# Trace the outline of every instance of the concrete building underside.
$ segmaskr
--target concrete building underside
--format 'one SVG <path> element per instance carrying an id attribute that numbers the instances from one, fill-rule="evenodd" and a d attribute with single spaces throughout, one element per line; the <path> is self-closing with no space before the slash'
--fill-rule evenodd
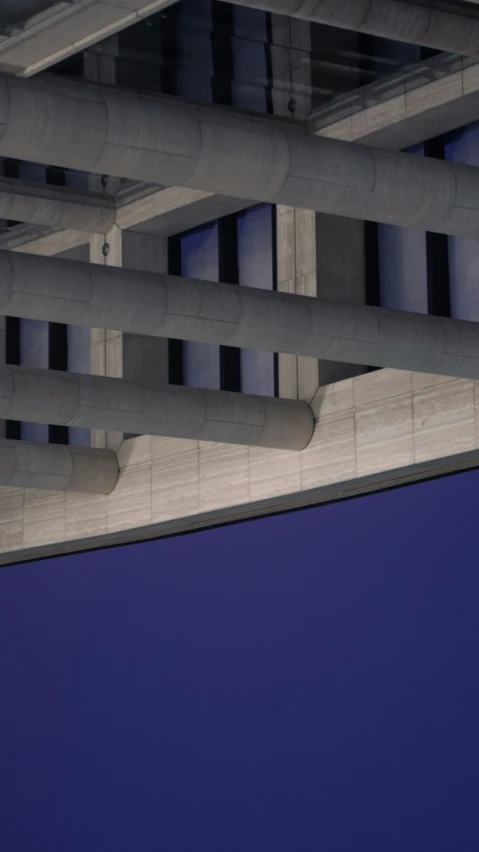
<path id="1" fill-rule="evenodd" d="M 0 564 L 181 533 L 367 493 L 479 465 L 479 125 L 479 3 L 381 1 L 303 3 L 285 0 L 149 2 L 137 0 L 48 3 L 25 0 L 0 18 Z"/>

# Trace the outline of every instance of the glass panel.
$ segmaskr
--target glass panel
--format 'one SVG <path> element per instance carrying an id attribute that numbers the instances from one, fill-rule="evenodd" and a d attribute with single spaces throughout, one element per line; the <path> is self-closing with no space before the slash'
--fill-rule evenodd
<path id="1" fill-rule="evenodd" d="M 427 265 L 426 236 L 425 232 L 385 225 L 378 225 L 379 270 L 380 274 L 380 302 L 382 307 L 393 309 L 423 313 L 427 313 L 428 309 L 427 286 Z"/>
<path id="2" fill-rule="evenodd" d="M 393 74 L 425 58 L 418 47 L 299 20 L 209 0 L 183 0 L 120 32 L 117 65 L 117 84 L 153 91 L 162 91 L 204 102 L 232 103 L 241 107 L 301 118 L 339 94 L 349 92 Z M 74 73 L 67 63 L 54 69 L 60 73 Z"/>
<path id="3" fill-rule="evenodd" d="M 231 84 L 232 98 L 232 103 L 239 108 L 248 108 L 260 112 L 267 112 L 267 94 L 266 90 L 268 74 L 267 54 L 264 45 L 268 41 L 267 16 L 265 12 L 239 7 L 234 8 L 233 15 L 235 38 L 231 40 L 232 60 L 234 71 L 234 79 Z"/>
<path id="4" fill-rule="evenodd" d="M 70 326 L 68 328 L 68 370 L 71 372 L 86 373 L 90 373 L 90 328 L 82 326 Z M 69 443 L 73 445 L 82 446 L 90 446 L 91 442 L 91 435 L 90 430 L 78 427 L 69 427 Z"/>
<path id="5" fill-rule="evenodd" d="M 20 364 L 24 366 L 47 369 L 49 364 L 49 322 L 34 320 L 20 319 Z M 23 440 L 39 442 L 48 442 L 48 424 L 21 423 L 21 436 Z"/>
<path id="6" fill-rule="evenodd" d="M 451 315 L 453 317 L 475 321 L 479 321 L 479 242 L 473 239 L 449 237 L 448 241 L 449 249 L 449 260 Z M 447 139 L 445 149 L 446 159 L 456 162 L 470 165 L 479 166 L 479 123 L 474 123 L 454 133 Z"/>
<path id="7" fill-rule="evenodd" d="M 428 282 L 426 233 L 419 230 L 379 224 L 378 229 L 379 272 L 380 278 L 380 306 L 392 309 L 423 313 L 428 313 Z M 422 145 L 410 148 L 408 152 L 416 155 L 425 153 Z"/>
<path id="8" fill-rule="evenodd" d="M 270 205 L 264 204 L 249 209 L 238 215 L 238 259 L 239 285 L 268 290 L 273 290 L 273 228 L 272 209 Z M 240 356 L 241 372 L 241 386 L 243 392 L 271 396 L 275 395 L 275 380 L 274 353 L 263 351 L 241 350 Z"/>
<path id="9" fill-rule="evenodd" d="M 217 281 L 219 273 L 218 252 L 218 226 L 216 222 L 181 236 L 181 254 L 182 276 L 213 281 Z M 183 346 L 183 380 L 185 385 L 204 388 L 219 389 L 220 385 L 220 365 L 219 346 L 212 344 L 204 344 L 184 341 Z"/>

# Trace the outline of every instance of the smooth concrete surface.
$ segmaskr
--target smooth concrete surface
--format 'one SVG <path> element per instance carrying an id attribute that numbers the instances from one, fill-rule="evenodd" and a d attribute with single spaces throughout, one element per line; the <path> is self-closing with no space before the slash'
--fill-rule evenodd
<path id="1" fill-rule="evenodd" d="M 293 354 L 352 364 L 405 369 L 479 380 L 479 325 L 473 322 L 320 299 L 227 284 L 130 270 L 53 258 L 43 258 L 11 252 L 0 252 L 0 311 L 6 315 L 105 328 L 137 334 Z M 149 430 L 143 426 L 124 429 L 143 433 Z M 29 420 L 24 416 L 15 419 Z"/>
<path id="2" fill-rule="evenodd" d="M 118 200 L 114 224 L 121 229 L 167 237 L 241 210 L 255 203 L 243 199 L 229 198 L 212 193 L 206 193 L 180 187 L 165 187 L 160 189 L 150 189 L 148 193 L 132 200 Z M 0 249 L 10 249 L 18 251 L 51 256 L 85 244 L 86 235 L 85 231 L 27 224 L 20 224 L 0 235 Z M 97 231 L 102 234 L 109 232 L 111 225 L 105 230 Z"/>
<path id="3" fill-rule="evenodd" d="M 361 305 L 366 303 L 365 223 L 361 220 L 316 213 L 315 222 L 316 253 L 317 261 L 317 299 Z M 368 371 L 366 366 L 330 361 L 324 359 L 319 361 L 318 378 L 318 385 L 323 386 L 359 375 Z"/>
<path id="4" fill-rule="evenodd" d="M 24 77 L 28 77 L 105 38 L 171 5 L 176 0 L 92 0 L 74 0 L 73 4 L 69 2 L 61 2 L 44 13 L 31 18 L 25 28 L 2 40 L 0 44 L 0 70 Z"/>
<path id="5" fill-rule="evenodd" d="M 433 127 L 435 135 L 444 133 L 477 120 L 479 113 L 479 67 L 477 59 L 452 58 L 443 55 L 423 62 L 411 72 L 402 72 L 378 83 L 365 86 L 345 96 L 339 96 L 316 112 L 310 126 L 316 134 L 347 141 L 360 141 L 398 151 L 429 138 Z M 119 227 L 151 231 L 167 236 L 204 223 L 248 204 L 245 200 L 232 199 L 225 207 L 224 197 L 181 187 L 166 187 L 162 189 L 153 189 L 146 195 L 130 201 L 119 200 L 116 223 Z M 84 243 L 84 231 L 60 230 L 52 233 L 50 229 L 26 225 L 19 226 L 0 236 L 0 247 L 40 254 L 53 255 Z"/>
<path id="6" fill-rule="evenodd" d="M 117 484 L 119 469 L 116 454 L 110 451 L 63 445 L 38 443 L 0 439 L 0 486 L 10 487 L 81 493 L 95 495 L 106 495 L 111 493 Z"/>
<path id="7" fill-rule="evenodd" d="M 335 301 L 361 304 L 365 304 L 365 256 L 364 225 L 362 221 L 289 207 L 277 206 L 277 289 L 281 292 L 291 293 Z M 278 362 L 279 384 L 279 393 L 281 397 L 310 401 L 316 392 L 318 387 L 358 375 L 367 370 L 362 366 L 288 354 L 279 354 Z"/>
<path id="8" fill-rule="evenodd" d="M 0 82 L 0 154 L 89 171 L 192 188 L 231 196 L 300 207 L 316 211 L 470 237 L 479 236 L 479 178 L 476 168 L 407 154 L 397 153 L 316 136 L 288 122 L 254 116 L 222 108 L 190 105 L 163 96 L 151 97 L 62 80 L 44 79 L 22 80 L 4 76 Z M 60 135 L 54 130 L 60 122 L 65 130 Z"/>
<path id="9" fill-rule="evenodd" d="M 145 436 L 125 441 L 119 451 L 120 477 L 117 487 L 109 497 L 0 489 L 0 560 L 2 564 L 107 545 L 123 543 L 201 529 L 205 527 L 349 497 L 479 465 L 479 383 L 385 369 L 320 389 L 313 402 L 316 421 L 313 439 L 302 453 Z"/>
<path id="10" fill-rule="evenodd" d="M 318 293 L 316 230 L 316 212 L 278 205 L 276 209 L 277 286 L 278 292 L 317 297 Z M 280 398 L 301 399 L 310 402 L 317 390 L 319 383 L 319 360 L 315 358 L 278 353 L 278 389 Z"/>
<path id="11" fill-rule="evenodd" d="M 419 5 L 401 0 L 316 0 L 309 2 L 302 0 L 227 0 L 240 6 L 303 19 L 315 23 L 372 35 L 397 41 L 426 46 L 438 50 L 467 55 L 479 54 L 479 19 L 468 14 L 464 8 L 461 15 L 425 5 Z"/>
<path id="12" fill-rule="evenodd" d="M 441 55 L 423 62 L 413 68 L 332 99 L 329 103 L 314 112 L 309 125 L 311 130 L 319 135 L 346 141 L 360 141 L 383 148 L 399 151 L 421 143 L 426 139 L 446 133 L 476 121 L 479 114 L 479 59 Z"/>
<path id="13" fill-rule="evenodd" d="M 168 382 L 169 373 L 168 360 L 168 339 L 132 333 L 123 333 L 115 328 L 91 328 L 90 369 L 93 374 L 146 382 Z M 168 239 L 156 235 L 130 231 L 122 231 L 116 226 L 104 237 L 96 236 L 89 242 L 90 261 L 103 267 L 120 267 L 125 266 L 134 271 L 166 272 L 168 265 Z M 110 431 L 94 430 L 92 434 L 92 445 L 96 447 L 107 447 L 116 451 L 123 440 L 123 433 L 119 431 Z M 107 255 L 102 252 L 106 240 L 109 247 Z M 98 317 L 90 323 L 84 323 L 88 326 L 98 323 Z"/>
<path id="14" fill-rule="evenodd" d="M 0 418 L 85 428 L 122 431 L 127 433 L 199 439 L 208 441 L 301 451 L 312 440 L 313 418 L 310 406 L 305 403 L 268 397 L 163 384 L 141 382 L 84 374 L 2 365 L 0 369 Z"/>
<path id="15" fill-rule="evenodd" d="M 76 229 L 83 232 L 96 233 L 105 233 L 114 225 L 116 214 L 116 206 L 113 199 L 94 193 L 86 194 L 70 189 L 0 177 L 0 218 L 48 226 L 60 229 Z"/>

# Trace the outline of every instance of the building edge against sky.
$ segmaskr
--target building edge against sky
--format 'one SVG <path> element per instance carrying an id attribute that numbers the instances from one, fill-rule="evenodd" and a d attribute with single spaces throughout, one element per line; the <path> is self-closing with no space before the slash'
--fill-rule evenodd
<path id="1" fill-rule="evenodd" d="M 479 387 L 473 373 L 431 374 L 433 360 L 390 360 L 391 328 L 384 326 L 384 370 L 333 346 L 318 360 L 293 347 L 276 354 L 277 324 L 271 326 L 273 346 L 244 335 L 239 349 L 214 329 L 221 303 L 225 321 L 233 304 L 265 306 L 258 334 L 278 293 L 317 298 L 318 318 L 326 326 L 321 304 L 340 303 L 330 319 L 352 324 L 360 342 L 370 320 L 386 308 L 416 313 L 403 327 L 448 329 L 448 318 L 477 322 L 479 312 L 476 172 L 479 144 L 479 63 L 474 56 L 447 55 L 423 39 L 388 41 L 371 31 L 348 31 L 236 4 L 184 0 L 146 18 L 141 11 L 125 26 L 78 41 L 77 49 L 45 55 L 64 25 L 52 15 L 22 25 L 10 46 L 8 33 L 0 47 L 4 84 L 16 94 L 2 109 L 0 212 L 0 248 L 16 253 L 19 268 L 38 270 L 23 280 L 1 327 L 7 380 L 0 382 L 5 437 L 0 453 L 0 562 L 9 562 L 168 534 L 363 493 L 478 465 Z M 204 336 L 184 331 L 185 339 L 150 336 L 129 318 L 116 329 L 114 305 L 100 329 L 74 324 L 56 311 L 55 295 L 64 285 L 54 257 L 78 264 L 102 264 L 97 281 L 123 282 L 131 317 L 140 315 L 146 290 L 134 305 L 135 282 L 157 280 L 143 272 L 181 276 L 185 298 L 183 315 L 203 324 Z M 197 398 L 201 388 L 217 402 L 213 421 L 230 396 L 244 436 L 235 444 L 220 429 L 141 435 L 141 411 L 157 385 L 172 384 L 168 398 Z M 101 115 L 102 95 L 96 84 L 108 87 L 111 115 L 121 122 L 95 168 L 91 138 L 85 161 L 58 153 L 70 129 L 52 135 L 49 122 L 72 111 L 75 90 Z M 225 127 L 228 158 L 194 182 L 167 167 L 165 157 L 178 157 L 173 134 L 191 128 L 180 145 L 194 149 L 194 114 L 209 116 L 218 133 Z M 294 401 L 314 418 L 314 432 L 290 450 L 287 436 L 258 447 L 260 399 L 280 413 L 282 402 Z M 116 111 L 116 87 L 161 97 L 179 123 L 169 141 L 154 115 L 154 100 L 142 126 L 148 135 L 133 140 L 130 109 Z M 90 373 L 112 383 L 109 409 L 130 408 L 128 416 L 106 418 L 94 400 L 94 415 L 69 417 L 70 408 L 86 406 L 76 387 L 107 386 L 72 374 Z M 240 168 L 245 144 L 254 160 L 269 127 L 273 137 L 291 139 L 283 157 L 281 141 L 255 181 L 245 170 L 243 185 L 231 179 L 231 162 Z M 296 144 L 300 152 L 329 152 L 320 197 L 332 175 L 336 187 L 327 204 L 305 201 L 321 213 L 291 205 L 314 197 L 315 154 L 286 160 Z M 479 26 L 478 8 L 466 2 L 425 4 L 458 19 L 458 32 Z M 90 489 L 72 475 L 71 460 L 81 450 L 87 464 L 111 465 Z M 24 51 L 24 65 L 8 77 L 7 58 L 10 50 Z M 83 311 L 89 285 L 84 278 L 69 289 Z M 65 387 L 65 416 L 53 416 L 54 388 Z M 36 80 L 21 80 L 28 62 L 50 72 Z M 131 138 L 138 150 L 121 159 L 113 144 Z M 42 386 L 44 416 L 37 412 L 33 395 L 35 375 Z M 402 330 L 393 347 L 399 355 L 414 339 Z M 433 354 L 431 339 L 420 333 L 417 352 Z M 259 122 L 230 112 L 232 108 L 266 114 Z M 462 353 L 470 358 L 477 348 L 474 325 L 469 339 Z M 246 122 L 238 150 L 234 150 L 234 123 Z M 220 284 L 229 284 L 242 298 L 227 302 Z M 367 182 L 371 155 L 379 166 L 374 185 Z M 404 13 L 416 15 L 421 3 L 403 3 Z M 59 476 L 51 488 L 46 475 L 57 463 Z M 40 22 L 43 32 L 43 58 L 36 54 Z M 18 400 L 17 408 L 5 407 L 6 398 Z M 412 199 L 402 175 L 415 186 Z M 63 111 L 54 104 L 66 92 Z M 450 343 L 434 338 L 451 355 Z"/>

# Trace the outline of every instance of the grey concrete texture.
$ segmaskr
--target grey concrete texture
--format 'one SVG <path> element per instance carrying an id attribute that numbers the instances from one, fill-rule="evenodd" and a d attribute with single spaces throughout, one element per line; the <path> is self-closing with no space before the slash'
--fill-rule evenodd
<path id="1" fill-rule="evenodd" d="M 258 201 L 289 205 L 322 212 L 469 237 L 479 237 L 479 171 L 476 167 L 435 160 L 417 155 L 387 151 L 309 134 L 305 129 L 286 120 L 271 119 L 222 108 L 192 105 L 164 96 L 143 96 L 88 84 L 49 78 L 25 80 L 4 76 L 0 80 L 0 156 L 10 156 L 98 173 L 185 187 Z"/>
<path id="2" fill-rule="evenodd" d="M 479 21 L 477 17 L 468 16 L 467 10 L 462 10 L 463 14 L 446 11 L 426 5 L 419 5 L 401 0 L 228 0 L 236 5 L 299 18 L 309 21 L 413 44 L 421 45 L 443 51 L 471 56 L 479 53 Z"/>
<path id="3" fill-rule="evenodd" d="M 230 392 L 206 390 L 165 384 L 140 382 L 105 377 L 2 365 L 0 369 L 0 417 L 22 421 L 121 431 L 127 433 L 198 439 L 206 441 L 295 450 L 303 450 L 312 438 L 314 426 L 313 411 L 307 403 Z"/>
<path id="4" fill-rule="evenodd" d="M 91 233 L 107 233 L 115 223 L 116 207 L 114 200 L 96 193 L 84 194 L 73 189 L 32 183 L 0 177 L 0 218 L 64 229 L 70 228 Z"/>
<path id="5" fill-rule="evenodd" d="M 0 314 L 113 329 L 131 333 L 271 351 L 355 364 L 394 368 L 466 378 L 479 379 L 479 324 L 472 322 L 404 312 L 206 281 L 36 256 L 12 252 L 0 252 Z M 158 433 L 163 418 L 156 419 L 156 403 L 141 416 L 143 402 L 132 402 L 132 418 L 120 408 L 117 421 L 109 413 L 106 427 L 99 422 L 83 422 L 80 415 L 75 415 L 72 425 L 121 430 L 127 432 L 229 441 L 228 437 L 208 439 L 205 432 L 212 428 L 204 408 L 211 404 L 207 394 L 202 403 L 192 388 L 180 390 L 192 399 L 184 404 L 178 388 L 161 391 L 165 398 L 165 424 Z M 32 412 L 36 405 L 26 397 L 26 410 L 21 414 L 0 414 L 9 418 L 35 422 Z M 70 388 L 68 377 L 60 373 L 57 380 L 59 397 Z M 227 423 L 237 421 L 225 401 L 224 430 L 228 434 Z M 52 420 L 45 401 L 45 422 L 71 423 L 66 412 L 59 421 Z M 183 434 L 183 416 L 190 423 L 189 403 L 194 434 Z M 240 411 L 242 399 L 246 410 L 250 404 L 246 395 L 232 395 Z M 125 391 L 135 387 L 134 399 L 142 399 L 138 383 L 125 383 Z M 230 439 L 234 443 L 256 443 L 247 439 Z M 120 385 L 114 384 L 111 392 L 116 394 Z M 259 446 L 285 446 L 279 442 Z M 264 400 L 260 405 L 271 406 L 273 402 Z M 228 400 L 230 396 L 221 394 L 218 399 Z M 31 393 L 38 395 L 33 381 Z"/>
<path id="6" fill-rule="evenodd" d="M 119 469 L 117 457 L 112 451 L 69 446 L 0 439 L 0 486 L 83 493 L 95 495 L 108 495 L 113 491 L 118 481 Z"/>

